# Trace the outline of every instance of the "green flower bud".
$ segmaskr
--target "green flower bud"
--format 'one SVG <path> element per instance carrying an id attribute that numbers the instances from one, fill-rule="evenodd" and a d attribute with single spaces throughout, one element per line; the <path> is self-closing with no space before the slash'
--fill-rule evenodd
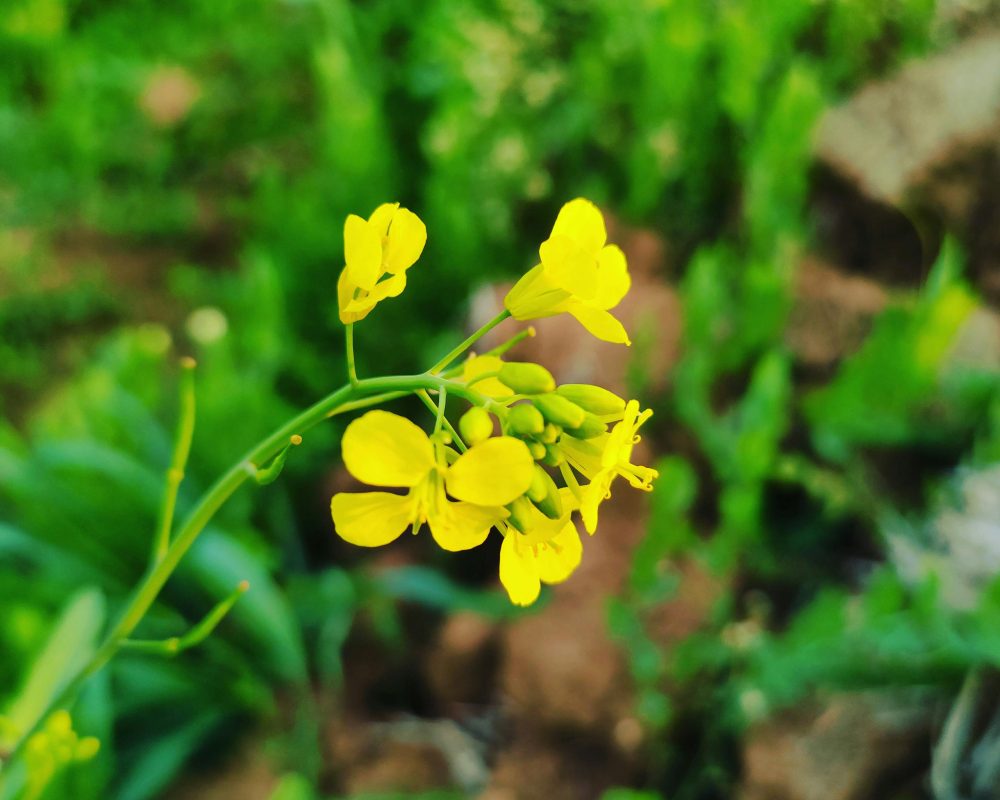
<path id="1" fill-rule="evenodd" d="M 589 439 L 601 435 L 607 431 L 607 425 L 595 416 L 588 413 L 583 425 L 569 431 L 570 435 L 578 439 Z"/>
<path id="2" fill-rule="evenodd" d="M 547 423 L 543 431 L 539 437 L 539 441 L 545 444 L 552 444 L 557 441 L 562 433 L 560 428 L 550 423 Z"/>
<path id="3" fill-rule="evenodd" d="M 464 440 L 471 446 L 486 440 L 492 436 L 494 429 L 493 420 L 489 413 L 480 407 L 472 407 L 459 419 L 459 429 Z"/>
<path id="4" fill-rule="evenodd" d="M 536 441 L 526 441 L 529 451 L 533 459 L 540 460 L 546 456 L 546 446 Z"/>
<path id="5" fill-rule="evenodd" d="M 553 377 L 549 371 L 540 365 L 528 362 L 505 362 L 499 371 L 498 380 L 516 393 L 531 395 L 554 391 L 556 385 Z"/>
<path id="6" fill-rule="evenodd" d="M 529 501 L 523 496 L 517 498 L 505 508 L 511 513 L 506 521 L 523 533 L 530 526 L 530 512 Z"/>
<path id="7" fill-rule="evenodd" d="M 548 422 L 566 429 L 574 429 L 583 425 L 586 418 L 586 412 L 578 405 L 557 394 L 545 394 L 532 400 L 537 408 Z"/>
<path id="8" fill-rule="evenodd" d="M 544 457 L 535 460 L 540 460 L 543 465 L 554 467 L 559 466 L 565 459 L 558 445 L 544 445 L 545 452 Z"/>
<path id="9" fill-rule="evenodd" d="M 557 519 L 562 515 L 563 509 L 557 486 L 547 472 L 541 467 L 536 464 L 532 483 L 527 495 L 541 512 L 551 519 Z"/>
<path id="10" fill-rule="evenodd" d="M 74 755 L 74 759 L 79 762 L 87 761 L 96 756 L 100 749 L 100 743 L 97 738 L 88 736 L 82 738 L 77 742 Z"/>
<path id="11" fill-rule="evenodd" d="M 566 398 L 590 413 L 600 416 L 623 414 L 626 405 L 624 400 L 608 390 L 601 387 L 584 384 L 567 384 L 558 387 L 556 391 L 559 395 Z"/>
<path id="12" fill-rule="evenodd" d="M 543 432 L 545 425 L 545 421 L 541 413 L 529 402 L 512 406 L 508 411 L 506 419 L 507 430 L 518 437 L 537 436 Z"/>

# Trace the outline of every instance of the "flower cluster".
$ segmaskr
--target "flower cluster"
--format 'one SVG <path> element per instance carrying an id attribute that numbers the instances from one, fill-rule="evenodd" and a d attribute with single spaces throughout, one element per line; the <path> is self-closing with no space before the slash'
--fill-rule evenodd
<path id="1" fill-rule="evenodd" d="M 637 489 L 650 490 L 657 471 L 631 462 L 639 429 L 652 413 L 600 387 L 581 384 L 558 385 L 549 371 L 537 363 L 505 361 L 500 354 L 488 353 L 426 375 L 439 399 L 436 428 L 430 436 L 408 419 L 385 411 L 368 411 L 348 425 L 341 445 L 345 466 L 356 479 L 371 486 L 396 490 L 336 494 L 330 503 L 337 534 L 352 544 L 371 547 L 387 544 L 409 529 L 416 533 L 425 522 L 438 545 L 451 552 L 480 546 L 495 528 L 503 536 L 498 575 L 514 604 L 529 605 L 537 599 L 542 583 L 555 584 L 567 579 L 581 562 L 583 548 L 574 517 L 578 513 L 588 534 L 596 533 L 600 508 L 618 476 Z M 631 285 L 622 250 L 607 243 L 603 217 L 591 202 L 578 198 L 562 207 L 549 238 L 539 247 L 540 262 L 507 293 L 505 315 L 524 320 L 568 312 L 599 339 L 628 345 L 627 331 L 611 313 Z M 395 205 L 382 205 L 367 222 L 352 216 L 345 227 L 346 266 L 340 280 L 340 311 L 345 323 L 361 319 L 382 299 L 398 294 L 405 282 L 405 270 L 416 261 L 426 237 L 422 223 L 410 212 Z M 454 430 L 445 417 L 445 403 L 456 396 L 470 404 Z"/>

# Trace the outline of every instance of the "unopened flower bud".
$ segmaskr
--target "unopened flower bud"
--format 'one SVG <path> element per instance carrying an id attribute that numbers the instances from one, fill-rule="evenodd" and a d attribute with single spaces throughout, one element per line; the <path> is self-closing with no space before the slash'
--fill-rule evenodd
<path id="1" fill-rule="evenodd" d="M 509 408 L 506 419 L 507 429 L 516 436 L 536 436 L 544 432 L 545 421 L 541 413 L 531 403 L 522 403 Z"/>
<path id="2" fill-rule="evenodd" d="M 559 395 L 566 398 L 590 413 L 600 416 L 606 416 L 622 414 L 626 405 L 624 400 L 608 390 L 601 387 L 585 384 L 566 384 L 558 387 L 556 391 Z"/>
<path id="3" fill-rule="evenodd" d="M 578 439 L 590 439 L 600 435 L 607 431 L 607 425 L 595 416 L 588 413 L 583 425 L 569 431 L 570 435 Z"/>
<path id="4" fill-rule="evenodd" d="M 551 477 L 544 469 L 536 464 L 532 483 L 528 491 L 528 496 L 538 509 L 550 519 L 557 519 L 562 515 L 563 509 L 558 489 Z"/>
<path id="5" fill-rule="evenodd" d="M 545 444 L 552 444 L 559 440 L 558 439 L 562 432 L 560 428 L 551 423 L 547 423 L 543 431 L 539 437 L 539 441 Z"/>
<path id="6" fill-rule="evenodd" d="M 586 413 L 580 406 L 557 394 L 549 393 L 533 399 L 534 404 L 548 422 L 566 429 L 574 429 L 583 425 L 586 418 Z"/>
<path id="7" fill-rule="evenodd" d="M 531 395 L 554 391 L 556 385 L 553 377 L 549 371 L 540 365 L 528 362 L 505 362 L 499 371 L 498 380 L 516 393 Z"/>
<path id="8" fill-rule="evenodd" d="M 529 501 L 523 496 L 517 498 L 506 507 L 509 512 L 508 522 L 521 532 L 525 532 L 530 525 L 530 510 Z"/>
<path id="9" fill-rule="evenodd" d="M 543 465 L 554 467 L 559 466 L 565 459 L 561 451 L 557 445 L 544 445 L 545 453 L 543 457 L 539 459 Z"/>
<path id="10" fill-rule="evenodd" d="M 484 441 L 492 436 L 494 429 L 493 421 L 489 413 L 479 406 L 468 409 L 459 420 L 459 428 L 463 438 L 470 446 Z"/>
<path id="11" fill-rule="evenodd" d="M 530 454 L 534 460 L 540 460 L 545 458 L 547 450 L 546 451 L 546 446 L 536 441 L 528 441 L 526 443 L 529 449 Z"/>

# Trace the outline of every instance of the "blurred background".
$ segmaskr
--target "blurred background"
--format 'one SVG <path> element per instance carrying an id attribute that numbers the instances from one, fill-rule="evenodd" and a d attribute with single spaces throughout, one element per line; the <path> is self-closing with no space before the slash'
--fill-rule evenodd
<path id="1" fill-rule="evenodd" d="M 24 796 L 81 800 L 314 800 L 331 797 L 657 800 L 848 800 L 998 798 L 1000 765 L 1000 343 L 1000 5 L 994 0 L 364 0 L 132 0 L 5 0 L 0 6 L 0 621 L 0 747 L 45 701 L 113 618 L 146 565 L 177 413 L 178 357 L 197 357 L 197 427 L 179 514 L 254 441 L 343 381 L 345 367 L 335 288 L 345 216 L 397 199 L 427 221 L 429 242 L 403 296 L 383 304 L 356 330 L 362 375 L 413 372 L 431 363 L 498 307 L 504 285 L 531 266 L 562 202 L 582 194 L 600 204 L 629 259 L 635 285 L 621 312 L 635 344 L 628 352 L 594 342 L 570 319 L 543 320 L 520 356 L 543 360 L 561 380 L 603 383 L 655 409 L 641 453 L 662 475 L 651 497 L 618 489 L 576 575 L 525 612 L 511 608 L 495 577 L 499 536 L 474 553 L 444 555 L 424 535 L 364 553 L 336 539 L 328 513 L 330 494 L 349 484 L 339 462 L 340 419 L 313 431 L 272 486 L 242 490 L 216 517 L 139 631 L 149 639 L 179 634 L 246 578 L 253 586 L 206 644 L 172 659 L 128 653 L 89 682 L 73 714 L 74 730 L 102 741 L 97 756 L 71 765 Z M 419 404 L 393 407 L 428 422 Z"/>

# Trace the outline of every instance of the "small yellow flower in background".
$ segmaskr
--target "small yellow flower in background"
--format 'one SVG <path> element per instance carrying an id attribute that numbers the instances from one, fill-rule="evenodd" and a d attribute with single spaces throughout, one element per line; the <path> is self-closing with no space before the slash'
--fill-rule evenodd
<path id="1" fill-rule="evenodd" d="M 378 302 L 388 297 L 398 296 L 406 286 L 406 270 L 418 260 L 426 243 L 426 226 L 417 216 L 397 203 L 388 203 L 378 206 L 367 221 L 354 214 L 347 216 L 344 229 L 345 265 L 338 281 L 339 318 L 345 325 L 365 318 Z"/>
<path id="2" fill-rule="evenodd" d="M 626 404 L 621 421 L 608 433 L 591 440 L 579 440 L 567 435 L 560 440 L 560 450 L 571 467 L 589 479 L 590 483 L 581 489 L 580 508 L 585 527 L 589 534 L 593 534 L 597 528 L 599 504 L 610 496 L 610 488 L 616 476 L 622 476 L 635 488 L 645 491 L 652 491 L 651 481 L 658 477 L 658 472 L 652 468 L 631 463 L 632 449 L 640 440 L 637 431 L 652 414 L 651 409 L 640 412 L 638 401 L 632 400 Z"/>
<path id="3" fill-rule="evenodd" d="M 623 325 L 608 311 L 619 303 L 628 291 L 631 283 L 624 254 L 617 246 L 606 244 L 606 231 L 603 218 L 598 208 L 587 199 L 577 198 L 564 205 L 559 213 L 549 238 L 540 246 L 539 253 L 541 262 L 522 277 L 506 296 L 504 305 L 515 319 L 527 320 L 569 312 L 595 337 L 609 342 L 631 344 Z"/>
<path id="4" fill-rule="evenodd" d="M 555 584 L 565 581 L 578 567 L 582 558 L 582 543 L 571 514 L 576 500 L 567 488 L 560 492 L 565 510 L 564 515 L 557 520 L 549 519 L 532 505 L 527 503 L 519 510 L 524 518 L 518 521 L 525 527 L 523 532 L 509 524 L 504 524 L 505 536 L 500 555 L 499 576 L 513 604 L 524 606 L 532 605 L 539 596 L 542 583 Z"/>
<path id="5" fill-rule="evenodd" d="M 384 492 L 340 493 L 332 498 L 331 509 L 338 535 L 354 545 L 374 547 L 390 543 L 411 526 L 414 532 L 426 521 L 434 539 L 445 550 L 456 551 L 472 548 L 486 540 L 490 529 L 509 515 L 504 507 L 523 494 L 532 482 L 533 461 L 525 443 L 511 437 L 496 437 L 477 444 L 448 464 L 450 453 L 441 441 L 433 441 L 417 425 L 397 415 L 377 410 L 365 414 L 348 425 L 342 441 L 343 460 L 349 472 L 360 481 L 374 486 L 407 488 L 407 494 Z"/>

